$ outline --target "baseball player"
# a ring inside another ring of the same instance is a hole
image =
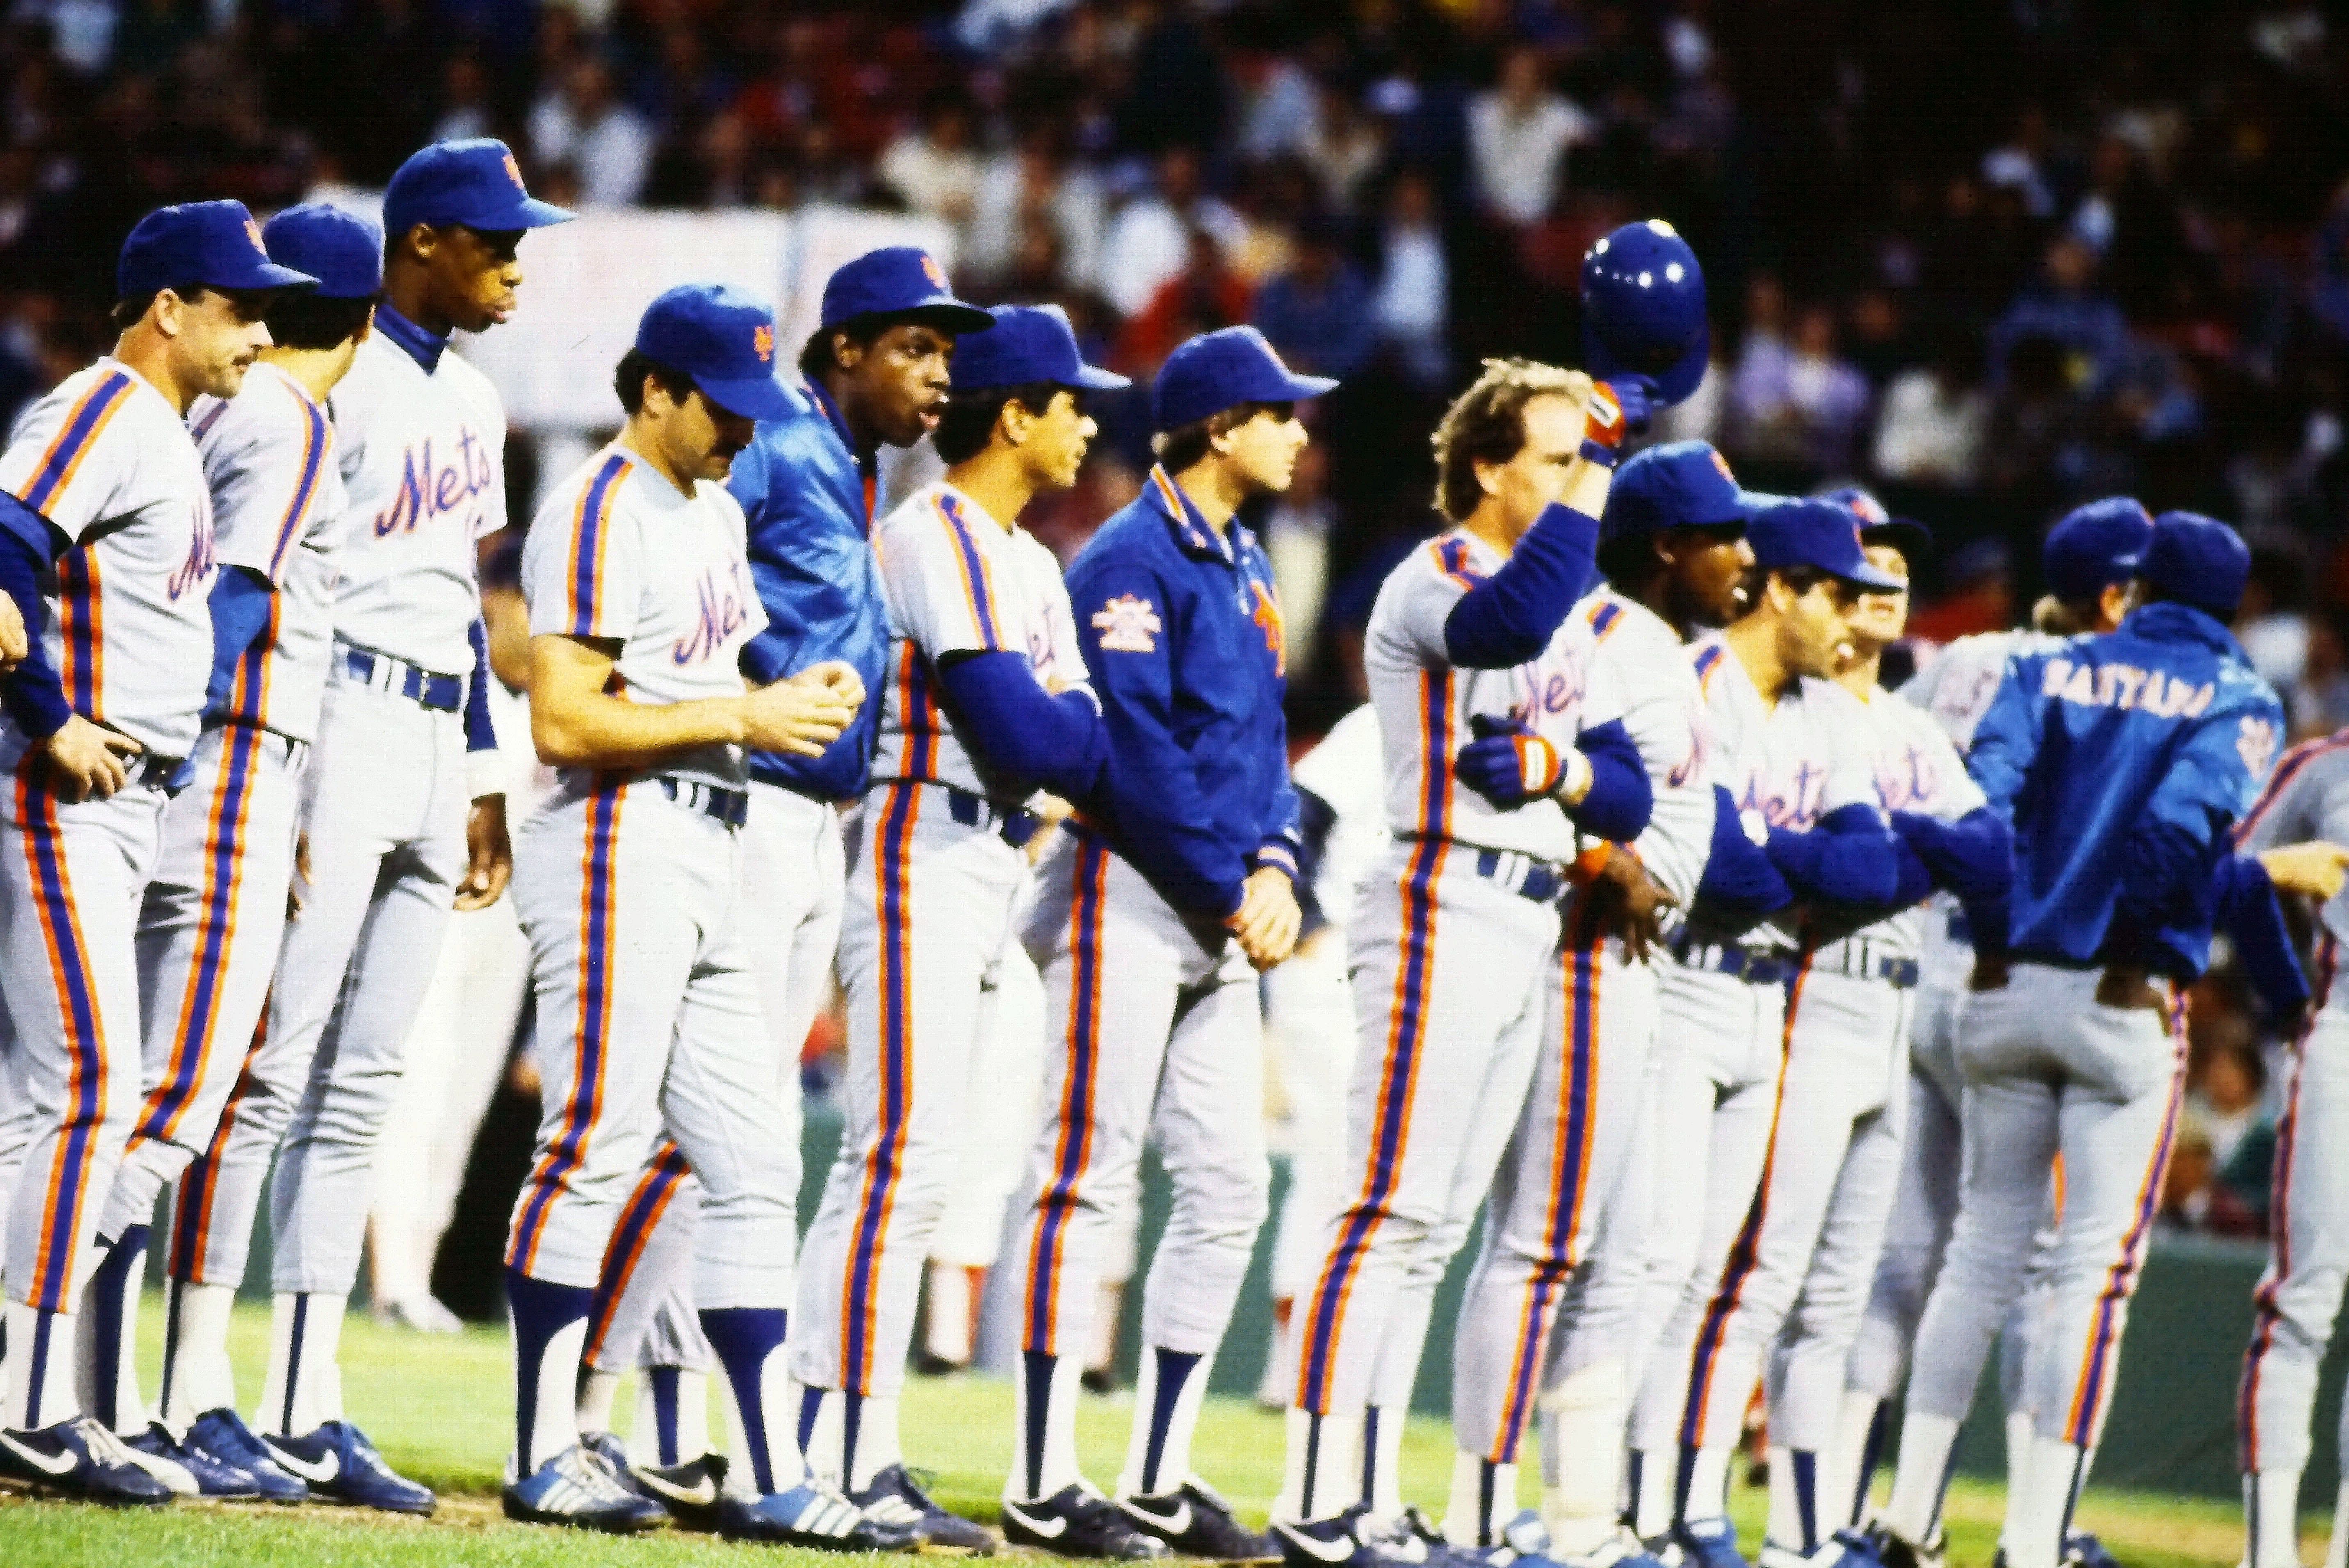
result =
[[[1141,496],[1095,532],[1067,576],[1085,666],[1102,707],[1111,755],[1104,785],[1046,851],[1028,945],[1040,957],[1057,1046],[1047,1056],[1047,1119],[1034,1154],[1032,1209],[1016,1251],[1024,1284],[1015,1460],[1001,1511],[1007,1539],[1069,1555],[1133,1560],[1176,1552],[1237,1562],[1275,1554],[1192,1470],[1190,1443],[1212,1366],[1268,1205],[1257,973],[1285,959],[1296,938],[1297,810],[1285,752],[1283,624],[1268,562],[1236,511],[1251,497],[1285,490],[1307,437],[1294,408],[1335,383],[1291,374],[1254,328],[1229,328],[1189,340],[1165,360],[1152,390],[1158,459]],[[1134,1208],[1140,1145],[1154,1130],[1174,1189],[1173,1213],[1143,1284],[1141,1367],[1131,1440],[1112,1506],[1088,1484],[1075,1459],[1075,1406],[1103,1256],[1120,1221]]]
[[[1871,1284],[1899,1172],[1908,1074],[1907,1034],[1924,919],[1921,898],[1937,884],[1955,889],[1970,908],[2002,909],[2012,878],[2011,832],[1988,808],[1944,733],[1918,708],[1892,698],[1876,684],[1882,652],[1906,630],[1906,590],[1861,595],[1848,622],[1852,651],[1835,680],[1860,701],[1871,732],[1863,739],[1879,801],[1899,837],[1899,884],[1887,919],[1822,912],[1788,1005],[1785,1069],[1762,1180],[1704,1320],[1682,1432],[1683,1464],[1692,1448],[1719,1451],[1694,1462],[1724,1469],[1742,1435],[1745,1389],[1764,1381],[1769,1436],[1770,1509],[1762,1564],[1780,1568],[1867,1550],[1857,1535],[1837,1535],[1835,1510],[1820,1501],[1844,1493],[1821,1484],[1821,1460],[1832,1458],[1847,1357]],[[1904,584],[1930,538],[1920,525],[1889,518],[1866,491],[1828,492],[1856,516],[1868,563]]]
[[[769,623],[749,644],[743,671],[753,681],[774,681],[825,662],[846,663],[869,694],[883,691],[889,649],[887,612],[872,538],[879,449],[911,446],[936,427],[946,405],[948,360],[957,335],[988,329],[993,318],[956,298],[936,260],[918,249],[890,246],[851,260],[827,280],[819,325],[798,356],[806,403],[788,417],[761,422],[755,441],[737,458],[728,486],[746,512],[751,574]],[[830,986],[843,899],[844,858],[840,806],[859,799],[872,767],[882,705],[875,699],[818,756],[753,750],[744,874],[756,974],[794,1161],[798,1151],[798,1057]],[[615,1232],[588,1349],[579,1419],[588,1432],[604,1430],[620,1370],[640,1362],[637,1429],[682,1433],[697,1448],[706,1357],[690,1294],[691,1224],[700,1202],[681,1160],[650,1165]],[[716,1493],[715,1478],[698,1460],[679,1450],[681,1469],[642,1470],[638,1480],[688,1517],[705,1511]],[[868,1510],[903,1523],[909,1502],[874,1496]],[[925,1501],[915,1511],[949,1533],[960,1528]],[[806,1326],[792,1347],[794,1382]],[[797,1174],[788,1191],[796,1211]]]
[[[1350,1198],[1324,1229],[1323,1258],[1302,1315],[1297,1398],[1288,1417],[1288,1474],[1272,1518],[1290,1562],[1377,1560],[1391,1539],[1392,1523],[1372,1515],[1361,1481],[1383,1436],[1364,1433],[1367,1406],[1402,1414],[1416,1370],[1433,1286],[1465,1234],[1517,1119],[1549,1020],[1547,992],[1558,982],[1559,900],[1578,856],[1577,832],[1629,842],[1646,826],[1653,796],[1588,623],[1571,614],[1588,572],[1620,438],[1650,412],[1643,381],[1611,389],[1577,373],[1514,359],[1492,362],[1447,412],[1435,435],[1438,500],[1454,527],[1406,558],[1383,584],[1365,637],[1365,663],[1384,748],[1391,846],[1365,886],[1351,938],[1360,1052],[1349,1095]],[[1502,1544],[1488,1527],[1514,1495],[1513,1463],[1488,1471],[1453,1526],[1471,1548]],[[1513,1533],[1508,1549],[1539,1550]]]
[[[156,1195],[211,1142],[264,1004],[284,930],[304,773],[326,676],[334,578],[344,527],[345,499],[325,403],[367,335],[380,280],[382,238],[373,224],[327,206],[303,206],[277,214],[263,233],[274,261],[320,279],[317,288],[278,295],[269,307],[271,340],[237,397],[199,399],[189,418],[211,489],[218,574],[210,596],[214,652],[202,735],[191,758],[192,779],[164,810],[160,854],[141,910],[140,939],[144,1038],[141,1109],[101,1215],[80,1375],[95,1413],[136,1447],[174,1459],[208,1495],[299,1501],[308,1489],[269,1460],[238,1416],[225,1356],[202,1366],[168,1357],[160,1422],[150,1426],[137,1379],[134,1327]],[[172,1308],[225,1315],[233,1287],[210,1287],[211,1295]]]
[[[1681,910],[1696,912],[1708,883],[1716,894],[1733,867],[1715,864],[1711,847],[1725,814],[1710,769],[1702,695],[1685,645],[1689,637],[1726,625],[1739,613],[1753,554],[1744,537],[1751,503],[1717,452],[1702,441],[1652,446],[1624,463],[1609,490],[1598,557],[1609,585],[1584,602],[1602,665],[1613,668],[1626,693],[1626,723],[1650,768],[1657,810],[1634,851]],[[1631,1382],[1627,1358],[1638,1293],[1636,1263],[1657,1156],[1646,1089],[1656,1060],[1651,1044],[1627,1165],[1599,1211],[1599,1241],[1588,1267],[1555,1270],[1562,1295],[1541,1384],[1544,1516],[1556,1558],[1589,1568],[1641,1560],[1644,1548],[1619,1529],[1618,1507]],[[1599,946],[1588,980],[1608,1001],[1626,983],[1638,987],[1647,971],[1612,944]],[[1757,854],[1736,827],[1734,807],[1726,811],[1733,846]],[[1684,731],[1695,748],[1695,763],[1674,763]],[[1557,1107],[1558,1097],[1536,1093],[1529,1108]],[[1682,790],[1698,785],[1702,810],[1692,810]],[[1526,1191],[1547,1195],[1539,1178]]]
[[[1347,972],[1348,931],[1357,897],[1390,838],[1383,810],[1383,769],[1376,708],[1366,702],[1342,717],[1293,768],[1293,783],[1299,803],[1301,936],[1290,957],[1265,977],[1267,1040],[1286,1105],[1289,1181],[1273,1223],[1270,1281],[1275,1332],[1257,1400],[1285,1410],[1296,1374],[1294,1300],[1310,1287],[1327,1225],[1344,1202],[1345,1090],[1357,1051],[1353,1000]]]
[[[1847,1367],[1847,1391],[1823,1491],[1848,1526],[1859,1524],[1894,1398],[1900,1387],[1915,1328],[1943,1253],[1956,1209],[1961,1087],[1955,1062],[1956,1025],[1973,961],[1969,925],[1955,898],[1943,893],[1929,912],[1910,1026],[1907,1122],[1893,1207],[1869,1299]],[[1941,650],[1898,695],[1932,717],[1961,753],[1967,749],[2013,654],[2048,651],[2070,635],[2113,631],[2125,613],[2127,588],[2151,536],[2152,519],[2136,500],[2117,496],[2088,503],[2065,515],[2050,530],[2043,549],[2044,572],[2052,592],[2034,607],[2031,629],[1988,633],[1962,638]],[[2028,1450],[2027,1425],[2021,1442],[2010,1443],[2010,1480],[2019,1479],[2019,1460]],[[2020,1402],[2023,1384],[2018,1375],[2010,1390]],[[2020,1353],[2007,1357],[2019,1373]]]
[[[329,406],[348,504],[322,707],[302,786],[309,872],[280,953],[261,1046],[247,1065],[210,1148],[181,1177],[174,1218],[173,1278],[230,1293],[243,1277],[255,1212],[270,1169],[274,1293],[271,1355],[259,1421],[274,1461],[326,1498],[400,1511],[429,1512],[432,1493],[392,1472],[344,1413],[336,1359],[342,1317],[359,1258],[374,1136],[398,1085],[401,1051],[432,971],[450,909],[493,903],[511,868],[494,736],[488,717],[474,542],[505,525],[502,406],[487,379],[447,348],[452,330],[485,331],[511,313],[522,274],[515,250],[525,230],[565,221],[569,213],[529,198],[503,144],[483,139],[434,143],[408,159],[386,190],[384,293],[374,325]],[[227,1312],[209,1308],[182,1315],[181,1352],[202,1366],[224,1364]]]
[[[194,1484],[182,1467],[128,1449],[78,1398],[72,1358],[94,1274],[87,1255],[141,1106],[131,1042],[142,1039],[137,934],[145,891],[163,852],[165,810],[174,775],[198,744],[213,643],[208,599],[216,569],[211,501],[202,462],[182,420],[199,397],[233,397],[269,337],[262,317],[274,291],[316,281],[272,261],[241,202],[212,201],[163,208],[144,217],[126,239],[118,263],[115,350],[33,404],[0,458],[0,587],[40,640],[0,687],[0,759],[11,777],[0,811],[10,842],[0,857],[0,963],[5,963],[15,1082],[31,1137],[8,1211],[0,1273],[5,1273],[5,1394],[0,1408],[0,1475],[113,1503],[157,1503]]]
[[[2021,1488],[2009,1498],[2004,1543],[2013,1568],[2054,1568],[2108,1401],[2116,1353],[2172,1142],[2183,1076],[2184,1033],[2176,988],[2197,976],[2208,956],[2210,883],[2228,825],[2242,816],[2273,759],[2282,711],[2227,632],[2248,571],[2248,551],[2225,525],[2190,513],[2158,518],[2129,614],[2116,633],[2015,658],[1976,735],[1968,765],[1993,807],[2015,826],[2017,861],[2010,932],[1975,928],[1976,970],[1959,1030],[1958,1060],[1966,1086],[1960,1202],[1951,1241],[1919,1328],[1899,1459],[1881,1539],[1885,1561],[1906,1567],[1936,1522],[1956,1432],[1992,1338],[2019,1294],[2033,1236],[2048,1212],[2050,1165],[2061,1153],[2065,1190],[2049,1260],[2046,1320],[2032,1339],[2027,1377],[2037,1431]]]
[[[1031,806],[1039,785],[1067,799],[1094,794],[1106,745],[1056,558],[1016,525],[1030,498],[1073,485],[1094,428],[1082,399],[1129,382],[1082,364],[1067,320],[1054,309],[998,307],[990,330],[960,342],[936,448],[949,465],[943,482],[918,489],[877,531],[893,637],[879,755],[851,869],[839,965],[848,1002],[848,1126],[807,1246],[795,1366],[808,1390],[810,1463],[860,1497],[874,1489],[926,1510],[901,1460],[896,1412],[925,1258],[959,1156],[974,1060],[1029,867],[1023,846],[1040,824]],[[991,1552],[989,1532],[940,1511],[928,1536],[933,1545]]]
[[[1801,921],[1785,914],[1742,933],[1716,928],[1701,883],[1696,917],[1676,935],[1659,977],[1660,1026],[1650,1134],[1659,1161],[1639,1270],[1643,1300],[1633,1324],[1661,1320],[1651,1359],[1634,1343],[1626,1359],[1638,1382],[1630,1429],[1635,1530],[1651,1542],[1668,1535],[1686,1554],[1708,1564],[1738,1562],[1726,1510],[1727,1451],[1696,1444],[1692,1418],[1714,1395],[1712,1357],[1700,1353],[1769,1154],[1789,1078],[1788,1020],[1808,972]],[[1752,512],[1747,535],[1762,583],[1746,614],[1692,650],[1718,779],[1729,789],[1731,814],[1785,884],[1766,901],[1882,907],[1894,895],[1892,843],[1878,807],[1862,708],[1827,679],[1849,637],[1848,620],[1859,593],[1896,590],[1901,583],[1868,562],[1850,513],[1823,501],[1775,501]],[[1730,870],[1720,846],[1734,837],[1721,821],[1706,876]],[[1746,1390],[1720,1384],[1720,1396],[1743,1407]]]
[[[817,753],[843,728],[863,696],[852,670],[830,665],[746,695],[740,652],[764,620],[750,579],[741,509],[720,483],[759,419],[792,413],[793,397],[774,377],[773,317],[766,308],[724,286],[680,285],[653,301],[615,378],[627,422],[620,437],[555,489],[530,531],[523,573],[532,619],[533,737],[562,782],[525,825],[516,903],[531,944],[542,1038],[543,1115],[533,1167],[518,1197],[506,1260],[517,1377],[517,1443],[502,1499],[508,1517],[626,1532],[661,1521],[666,1511],[626,1487],[603,1454],[580,1443],[573,1403],[588,1307],[624,1199],[644,1166],[678,1150],[702,1181],[694,1297],[728,1388],[733,1452],[717,1523],[728,1537],[862,1551],[909,1543],[913,1532],[871,1523],[830,1489],[808,1483],[778,1394],[792,1240],[792,1157],[743,930],[741,826],[748,815],[746,747]]]

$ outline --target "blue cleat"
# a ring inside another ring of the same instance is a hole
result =
[[[83,1417],[35,1430],[0,1429],[0,1477],[27,1483],[39,1490],[115,1506],[158,1506],[172,1501],[175,1489],[152,1471],[147,1456],[135,1454],[101,1423],[92,1418]]]
[[[202,1449],[176,1434],[160,1421],[151,1421],[146,1431],[123,1439],[127,1448],[172,1468],[161,1477],[179,1493],[220,1501],[255,1501],[262,1495],[257,1480],[241,1464]],[[181,1484],[181,1475],[192,1485],[192,1491]]]
[[[1644,1542],[1627,1526],[1589,1553],[1571,1555],[1559,1555],[1555,1558],[1565,1568],[1666,1568],[1662,1560],[1651,1553]]]
[[[2064,1541],[2062,1562],[2064,1568],[2120,1568],[2118,1562],[2095,1534],[2082,1531],[2074,1531],[2067,1533]]]
[[[1765,1541],[1757,1561],[1757,1568],[1885,1568],[1872,1538],[1859,1531],[1841,1530],[1808,1552]]]
[[[1724,1516],[1706,1519],[1681,1521],[1673,1525],[1668,1538],[1671,1545],[1678,1551],[1680,1563],[1690,1568],[1750,1568],[1738,1549],[1734,1524]]]
[[[1552,1541],[1537,1511],[1524,1510],[1499,1531],[1499,1539],[1488,1546],[1465,1546],[1455,1543],[1447,1544],[1433,1560],[1440,1568],[1510,1568],[1514,1564],[1523,1564],[1526,1568],[1561,1568],[1550,1553]]]
[[[504,1516],[517,1522],[585,1529],[616,1534],[633,1533],[666,1523],[668,1514],[660,1505],[629,1490],[604,1455],[577,1443],[552,1458],[527,1477],[508,1480],[501,1491]]]
[[[303,1437],[266,1436],[261,1439],[272,1460],[289,1474],[305,1482],[316,1501],[426,1516],[433,1512],[437,1500],[429,1490],[393,1472],[364,1434],[348,1421],[329,1421]]]
[[[233,1410],[224,1408],[201,1414],[183,1435],[183,1446],[240,1468],[251,1478],[260,1500],[281,1504],[295,1504],[307,1501],[310,1494],[306,1484],[280,1467],[259,1439]]]
[[[781,1492],[756,1494],[722,1491],[718,1501],[718,1532],[722,1538],[842,1553],[917,1552],[924,1538],[917,1523],[872,1519],[829,1485],[810,1481]]]
[[[1281,1549],[1286,1568],[1412,1568],[1430,1563],[1438,1553],[1418,1530],[1374,1519],[1366,1504],[1356,1504],[1331,1517],[1310,1521],[1272,1521],[1271,1533]]]
[[[877,1472],[864,1489],[844,1494],[873,1522],[912,1522],[922,1531],[924,1554],[988,1556],[995,1552],[996,1539],[991,1532],[941,1507],[926,1491],[921,1481],[903,1463],[895,1463]]]

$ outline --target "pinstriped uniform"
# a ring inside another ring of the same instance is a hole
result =
[[[4,1260],[9,1300],[59,1314],[76,1309],[87,1250],[138,1111],[140,1014],[134,938],[140,903],[160,853],[164,796],[159,788],[135,783],[105,801],[69,802],[53,791],[14,721],[0,717],[0,759],[12,770],[0,788],[0,965],[16,1039],[16,1083],[31,1112],[30,1140],[7,1216]],[[0,484],[68,541],[47,590],[47,648],[74,711],[124,730],[159,758],[185,756],[195,739],[210,655],[211,511],[201,463],[178,413],[158,391],[117,361],[105,359],[64,382],[26,414],[0,461]],[[17,1427],[51,1423],[76,1412],[8,1410],[0,1419]],[[49,1347],[11,1346],[12,1354],[36,1355]]]
[[[674,1186],[642,1181],[647,1169],[671,1180],[689,1165],[701,1187],[691,1298],[700,1309],[786,1306],[792,1283],[796,1151],[779,1106],[782,1068],[767,1047],[743,924],[741,830],[690,804],[680,785],[743,791],[748,773],[740,748],[712,744],[636,773],[568,769],[517,837],[516,908],[531,943],[544,1108],[533,1168],[516,1201],[507,1264],[532,1278],[579,1288],[595,1287],[618,1232],[624,1254],[656,1222]],[[741,695],[738,652],[765,620],[749,582],[740,510],[721,486],[704,481],[684,495],[642,461],[616,446],[598,454],[552,493],[525,545],[523,577],[533,633],[619,644],[615,682],[633,701],[658,704]]]
[[[2349,1274],[2349,1161],[2343,1154],[2349,1121],[2349,988],[2339,985],[2340,943],[2349,925],[2349,895],[2333,899],[2321,911],[2313,1019],[2295,1045],[2287,1109],[2279,1125],[2271,1209],[2271,1259],[2254,1296],[2255,1324],[2244,1361],[2239,1405],[2239,1436],[2243,1470],[2301,1470],[2306,1464],[2319,1367],[2331,1339]],[[2238,835],[2237,849],[2245,854],[2315,839],[2349,843],[2349,732],[2296,746],[2279,760],[2275,774]]]
[[[1488,1190],[1522,1112],[1537,1056],[1566,1042],[1550,1035],[1552,988],[1562,982],[1557,906],[1526,897],[1506,881],[1511,853],[1559,867],[1576,857],[1576,828],[1553,800],[1501,812],[1458,781],[1453,764],[1476,715],[1518,717],[1563,750],[1580,730],[1623,717],[1617,678],[1598,661],[1588,621],[1570,615],[1534,662],[1506,670],[1456,669],[1448,661],[1444,627],[1454,606],[1499,564],[1490,547],[1457,530],[1409,556],[1383,584],[1368,627],[1365,659],[1385,758],[1388,821],[1396,837],[1365,881],[1348,934],[1359,1046],[1350,1089],[1342,1207],[1330,1224],[1309,1293],[1299,1297],[1297,1408],[1316,1416],[1358,1417],[1368,1406],[1402,1408],[1417,1368],[1432,1294]],[[1568,1070],[1583,1097],[1575,1131],[1591,1129],[1590,1075]],[[1572,1186],[1586,1177],[1587,1140],[1564,1152]],[[1323,1513],[1336,1494],[1284,1501]],[[1546,1327],[1549,1304],[1536,1301],[1534,1326]],[[1496,1392],[1504,1381],[1497,1372],[1478,1380]]]
[[[1025,659],[1040,685],[1083,684],[1084,668],[1057,562],[1040,543],[988,516],[970,498],[943,482],[920,489],[882,522],[875,536],[891,626],[890,678],[882,695],[881,745],[851,858],[838,965],[848,1007],[847,1128],[806,1243],[792,1341],[792,1376],[806,1387],[887,1397],[900,1388],[929,1240],[948,1196],[972,1100],[971,1069],[993,1013],[997,974],[1016,934],[1012,917],[1030,873],[1026,855],[998,830],[1000,813],[1027,807],[1030,789],[985,773],[943,700],[936,670],[947,657],[1011,653]],[[956,792],[983,799],[985,817],[957,818]]]
[[[317,718],[331,638],[332,588],[347,502],[325,409],[292,377],[269,364],[255,365],[236,399],[200,399],[190,418],[212,495],[219,562],[265,576],[274,591],[268,628],[234,667],[222,712],[211,715],[192,758],[193,781],[166,808],[163,852],[141,914],[140,944],[145,1019],[144,1103],[98,1231],[105,1237],[149,1219],[158,1192],[210,1146],[264,1010],[282,938],[305,765]]]

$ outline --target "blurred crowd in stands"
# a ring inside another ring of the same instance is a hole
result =
[[[1314,412],[1319,440],[1294,491],[1262,519],[1288,598],[1298,729],[1309,734],[1351,702],[1346,650],[1384,567],[1430,524],[1425,436],[1444,399],[1487,354],[1577,357],[1576,278],[1589,241],[1626,219],[1662,215],[1686,233],[1706,265],[1716,321],[1712,374],[1661,433],[1713,438],[1752,488],[1788,491],[1855,477],[1936,529],[1942,549],[1920,576],[1916,630],[1929,641],[2012,623],[2035,593],[2039,534],[2066,505],[2117,490],[2238,522],[2260,553],[2243,638],[2306,734],[2349,723],[2349,5],[2281,0],[15,0],[0,47],[0,411],[57,379],[101,346],[116,243],[138,213],[160,201],[229,194],[271,208],[321,187],[378,185],[403,154],[433,136],[500,134],[522,153],[536,191],[572,205],[785,209],[818,201],[933,213],[955,232],[957,284],[971,297],[1062,303],[1098,356],[1141,378],[1190,333],[1250,320],[1298,366],[1346,379]],[[2169,1211],[2181,1222],[2256,1232],[2263,1219],[2272,1044],[2243,1007],[2205,1006],[2188,1142]],[[1063,551],[1133,491],[1147,461],[1145,409],[1109,399],[1086,484],[1034,525]]]

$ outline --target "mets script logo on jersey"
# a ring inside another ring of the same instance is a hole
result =
[[[1113,598],[1091,618],[1092,624],[1101,633],[1100,646],[1105,651],[1148,653],[1155,650],[1155,635],[1164,626],[1150,602],[1128,593]]]
[[[487,447],[469,428],[460,433],[451,461],[436,464],[433,440],[429,438],[404,452],[401,484],[391,503],[374,517],[374,535],[382,539],[397,532],[412,531],[423,522],[460,506],[491,489],[494,478]]]
[[[2238,753],[2253,780],[2265,780],[2274,759],[2278,738],[2272,721],[2256,715],[2245,715],[2240,721],[2236,743]]]
[[[168,580],[167,589],[170,599],[176,602],[191,590],[205,583],[213,573],[215,567],[215,539],[208,506],[199,509],[188,554]]]
[[[1878,757],[1876,769],[1876,783],[1881,805],[1888,810],[1909,810],[1939,798],[1939,771],[1924,748],[1912,743],[1898,754]]]
[[[2212,702],[2216,687],[2209,683],[2193,686],[2157,670],[2147,671],[2119,664],[2094,665],[2052,657],[2046,665],[2042,695],[2075,705],[2143,711],[2163,718],[2199,717]]]
[[[1792,788],[1788,793],[1765,792],[1759,775],[1749,776],[1738,804],[1741,816],[1757,817],[1769,827],[1802,830],[1811,827],[1818,819],[1827,774],[1806,760],[1798,765],[1791,780]]]
[[[733,562],[723,575],[713,570],[705,571],[698,586],[698,615],[694,630],[672,645],[672,663],[681,666],[708,660],[720,652],[730,638],[746,625],[748,592],[743,578],[745,568],[742,562]]]
[[[1566,671],[1553,671],[1545,677],[1537,668],[1528,673],[1528,690],[1512,705],[1512,717],[1518,722],[1533,726],[1541,717],[1558,715],[1578,707],[1586,693],[1585,673],[1578,662]]]
[[[1252,581],[1247,584],[1253,599],[1251,620],[1262,631],[1268,649],[1275,657],[1277,676],[1285,677],[1285,620],[1276,594],[1267,584]]]

